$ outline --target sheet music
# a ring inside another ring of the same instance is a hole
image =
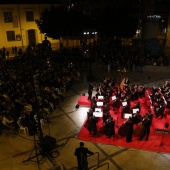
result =
[[[100,108],[95,108],[95,112],[102,112],[102,109]]]
[[[127,102],[122,102],[123,107],[124,106],[127,106]]]
[[[93,116],[98,117],[103,117],[103,112],[93,112]]]
[[[133,108],[133,114],[136,114],[134,113],[139,112],[139,108],[135,108],[134,110]]]
[[[97,102],[97,106],[103,106],[103,102]]]
[[[98,96],[98,99],[103,100],[104,98],[104,96]]]
[[[112,100],[116,100],[116,96],[112,96]]]
[[[130,119],[128,118],[133,116],[132,115],[131,113],[124,113],[124,118],[126,119]]]

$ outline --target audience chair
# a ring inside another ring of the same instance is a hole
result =
[[[45,126],[44,120],[45,119],[40,119],[41,128],[43,129],[44,124]],[[37,115],[34,115],[34,119],[36,122],[37,124],[38,122]]]
[[[17,123],[19,127],[19,134],[21,134],[21,132],[24,132],[25,135],[29,134],[28,133],[28,128],[27,127],[23,127],[21,124],[21,118],[20,116],[17,122]]]

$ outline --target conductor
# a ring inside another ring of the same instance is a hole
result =
[[[94,154],[92,151],[88,150],[89,149],[84,147],[84,143],[82,142],[80,142],[80,147],[76,148],[75,151],[74,155],[77,156],[78,168],[78,170],[88,170],[88,167],[87,154],[92,155]]]

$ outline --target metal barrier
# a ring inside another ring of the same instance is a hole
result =
[[[100,169],[102,167],[106,165],[107,165],[107,170],[109,170],[109,163],[105,163],[101,165],[100,165],[92,170],[95,170]],[[101,169],[103,170],[103,168]]]
[[[95,154],[93,155],[91,155],[87,157],[88,159],[88,168],[93,168],[91,167],[97,166],[98,168],[99,164],[99,152],[95,152]]]

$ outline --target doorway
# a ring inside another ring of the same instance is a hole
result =
[[[35,33],[35,29],[31,29],[27,31],[28,33],[28,45],[33,46],[37,45],[36,44],[36,38]]]

